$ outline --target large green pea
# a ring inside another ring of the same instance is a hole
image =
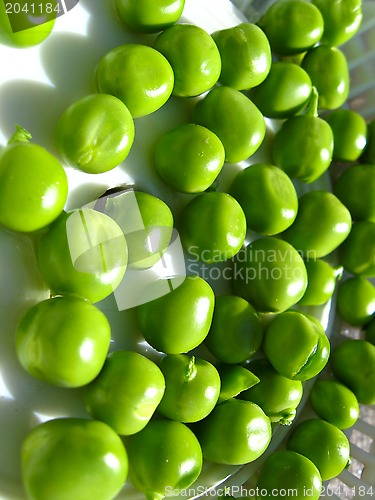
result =
[[[344,104],[348,97],[350,84],[348,64],[344,53],[336,47],[332,47],[324,45],[320,45],[307,52],[302,61],[301,66],[307,73],[311,79],[312,85],[316,87],[319,97],[318,105],[319,109],[324,109],[329,110],[338,108]]]
[[[295,221],[283,234],[284,239],[301,252],[305,258],[314,259],[326,256],[336,249],[348,236],[351,229],[351,218],[350,213],[346,207],[342,204],[338,198],[331,193],[326,191],[311,191],[301,196],[299,200],[299,209]]]
[[[354,223],[349,235],[339,249],[339,260],[345,270],[353,274],[365,277],[375,277],[375,222],[365,221],[359,221]]]
[[[282,312],[296,304],[302,298],[307,286],[307,275],[305,265],[298,251],[285,241],[272,237],[258,239],[249,244],[244,250],[239,252],[234,262],[233,275],[234,288],[237,294],[250,302],[259,312]]]
[[[254,24],[248,23],[242,23],[236,26],[214,32],[211,35],[218,47],[222,61],[220,77],[219,79],[220,83],[238,90],[244,90],[252,88],[258,85],[265,79],[269,72],[272,60],[271,55],[271,50],[268,39],[262,30]]]
[[[215,133],[223,143],[225,151],[225,160],[230,163],[236,163],[248,158],[256,152],[263,141],[266,131],[266,127],[264,118],[262,114],[253,102],[241,92],[226,86],[217,86],[211,90],[208,94],[195,105],[193,109],[193,121],[198,124],[206,127]]]
[[[309,101],[312,89],[312,85],[310,77],[306,71],[301,67],[295,64],[289,62],[279,61],[272,64],[269,74],[261,84],[249,91],[249,96],[264,115],[269,118],[285,118],[297,114],[305,108]]]

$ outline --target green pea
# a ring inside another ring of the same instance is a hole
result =
[[[304,182],[309,183],[313,182],[319,178],[328,169],[332,162],[334,145],[334,138],[332,130],[328,123],[317,115],[317,105],[318,95],[314,87],[311,100],[305,113],[291,117],[284,121],[281,126],[277,131],[271,144],[271,153],[274,163],[293,179],[298,179]]]
[[[173,91],[173,95],[183,97],[190,97],[199,95],[211,89],[216,83],[220,75],[221,67],[221,60],[219,51],[215,43],[209,34],[203,29],[197,26],[190,24],[177,24],[164,30],[157,38],[154,43],[154,48],[164,55],[171,65],[175,77]]]
[[[221,71],[219,80],[222,85],[228,86],[238,90],[246,90],[254,87],[262,83],[268,74],[271,66],[271,50],[268,39],[262,30],[254,24],[248,23],[242,23],[233,27],[217,31],[211,34],[219,50],[221,58]]]
[[[248,229],[263,235],[272,235],[280,233],[288,228],[294,221],[297,215],[298,203],[298,197],[294,186],[288,175],[274,165],[264,164],[254,164],[244,169],[237,174],[230,188],[231,195],[239,202],[245,213]]]
[[[337,308],[338,312],[343,319],[352,325],[357,326],[363,326],[370,321],[371,317],[375,314],[375,287],[370,281],[363,277],[359,276],[355,276],[348,279],[341,284],[338,289],[337,300]]]
[[[340,264],[344,267],[344,269],[353,274],[365,277],[375,277],[375,222],[365,221],[359,221],[354,223],[349,235],[340,247],[338,252]]]
[[[177,22],[182,14],[186,0],[140,0],[136,1],[128,0],[115,0],[115,6],[120,19],[127,27],[137,32],[148,33],[157,32],[163,30]]]
[[[238,253],[244,242],[246,235],[246,220],[244,212],[238,202],[230,194],[218,192],[205,192],[194,198],[185,206],[180,215],[178,227],[182,245],[194,259],[207,263],[215,263],[229,260]]]
[[[83,396],[86,409],[92,418],[105,422],[120,435],[132,435],[143,429],[149,422],[163,396],[165,389],[165,382],[163,374],[154,362],[137,352],[119,350],[109,354],[101,371],[94,381],[85,388]]]
[[[128,109],[123,102],[113,96],[105,94],[93,94],[80,99],[69,106],[62,115],[59,120],[56,133],[57,137],[57,146],[64,161],[69,165],[85,172],[94,174],[106,172],[118,166],[128,155],[133,144],[135,131],[133,119]]]
[[[324,30],[321,42],[328,45],[335,46],[342,45],[356,34],[362,22],[362,4],[361,0],[336,0],[333,2],[328,2],[325,0],[312,0],[312,3],[317,6],[322,14],[324,21]]]
[[[314,259],[326,256],[335,250],[348,236],[351,229],[351,218],[350,213],[346,207],[342,204],[338,198],[328,191],[311,191],[299,197],[299,207],[297,216],[294,222],[283,234],[283,238],[301,252],[306,259]]]
[[[357,164],[352,165],[341,174],[334,184],[333,189],[334,193],[350,211],[352,218],[356,221],[367,220],[375,223],[375,199],[374,195],[375,189],[375,166],[371,164]]]
[[[346,109],[336,109],[325,118],[332,130],[334,137],[334,143],[333,158],[336,160],[346,162],[353,162],[359,159],[365,148],[367,140],[367,127],[365,119],[358,113],[352,110]]]
[[[282,1],[277,1],[272,4],[260,20],[258,24],[263,29],[269,40],[272,50],[279,55],[290,55],[300,53],[310,49],[319,41],[323,34],[324,24],[323,18],[321,13],[317,7],[311,3],[299,0],[286,0]]]
[[[332,267],[329,263],[321,259],[308,259],[305,263],[308,279],[308,284],[305,293],[299,302],[300,305],[307,306],[318,306],[324,304],[330,300],[334,292],[336,285],[336,280],[342,271],[342,267],[336,268]]]
[[[285,377],[302,381],[311,379],[321,372],[328,362],[330,351],[330,343],[321,324],[316,319],[309,315],[296,311],[286,311],[276,316],[271,322],[265,331],[264,341],[263,346],[266,356],[275,370]]]
[[[349,72],[347,60],[343,52],[336,47],[332,47],[324,45],[320,45],[307,52],[302,61],[301,66],[307,73],[311,79],[313,87],[316,87],[319,96],[318,105],[319,109],[330,110],[338,108],[344,104],[348,97],[349,93]]]
[[[236,294],[247,300],[260,312],[282,312],[293,306],[302,298],[307,286],[307,275],[305,265],[299,253],[289,243],[277,238],[270,237],[255,240],[235,257],[233,273],[233,283]]]
[[[310,393],[310,400],[312,408],[319,417],[336,426],[340,429],[347,429],[355,424],[359,417],[359,406],[358,401],[354,393],[347,387],[343,384],[335,380],[325,379],[316,381]]]
[[[264,115],[269,118],[286,118],[302,111],[307,105],[309,101],[312,89],[312,85],[310,77],[306,71],[301,67],[289,62],[280,61],[272,63],[269,73],[265,80],[259,85],[249,91],[249,96]]]
[[[234,295],[223,295],[216,298],[212,323],[208,334],[204,343],[212,354],[219,360],[225,363],[241,363],[254,356],[261,346],[263,335],[263,330],[261,321],[253,306],[243,299]]]
[[[239,91],[225,86],[218,86],[213,89],[193,107],[192,117],[194,122],[206,127],[216,134],[223,143],[225,151],[225,161],[231,163],[237,163],[250,157],[258,150],[264,139],[266,131],[266,127],[264,118],[260,111],[249,98]]]
[[[174,82],[174,74],[171,66],[165,57],[159,52],[153,48],[142,44],[125,44],[112,49],[102,57],[96,69],[96,84],[99,92],[112,95],[124,102],[134,118],[145,116],[155,112],[165,104],[172,93]]]

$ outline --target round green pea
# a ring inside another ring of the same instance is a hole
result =
[[[222,84],[238,90],[246,90],[254,87],[263,82],[270,70],[272,60],[270,44],[263,30],[254,24],[248,23],[242,23],[233,27],[217,31],[211,34],[219,50],[221,58],[221,70],[219,81]]]
[[[359,159],[365,148],[367,140],[367,125],[365,119],[358,113],[352,110],[346,109],[336,109],[329,114],[325,119],[330,126],[332,130],[334,138],[334,143],[333,158],[338,161],[347,162],[353,162]]]
[[[286,0],[282,1],[277,1],[272,4],[260,20],[258,24],[264,31],[271,45],[272,51],[280,55],[289,55],[298,54],[310,49],[319,41],[323,34],[324,27],[324,23],[322,15],[318,8],[311,3],[299,0]]]
[[[68,165],[90,174],[107,172],[120,164],[128,155],[133,144],[135,131],[133,119],[128,109],[122,101],[111,95],[103,94],[92,94],[76,101],[67,108],[60,118],[56,129],[57,146],[64,162]]]
[[[186,0],[140,0],[136,1],[132,0],[115,0],[115,7],[122,22],[128,27],[136,32],[147,33],[152,33],[161,31],[174,24],[178,21],[182,14]]]
[[[375,222],[365,221],[359,221],[354,223],[349,235],[340,247],[338,252],[340,264],[344,267],[344,269],[353,274],[371,278],[375,276]]]
[[[305,264],[297,250],[288,243],[278,238],[270,237],[255,240],[236,256],[233,265],[233,283],[236,294],[249,301],[258,312],[282,312],[293,306],[302,298],[307,286],[307,276]]]
[[[359,406],[358,401],[354,393],[347,387],[343,384],[335,380],[327,379],[323,379],[315,382],[310,393],[310,400],[312,408],[319,417],[336,426],[340,429],[347,429],[353,426],[359,418]]]
[[[297,215],[298,203],[298,197],[294,186],[289,176],[276,166],[267,164],[254,164],[244,169],[236,175],[230,189],[231,195],[239,202],[245,213],[248,229],[263,235],[274,235],[280,233],[288,228],[294,221]]]
[[[337,300],[337,309],[342,319],[355,326],[363,326],[371,320],[371,318],[375,313],[375,286],[367,279],[360,276],[356,276],[348,279],[341,284],[338,289]]]
[[[230,259],[238,253],[244,242],[246,235],[246,220],[244,212],[238,202],[230,194],[212,191],[200,194],[188,203],[181,212],[178,223],[178,228],[182,245],[194,259],[207,263],[221,262]]]
[[[286,118],[302,111],[307,105],[311,96],[312,86],[310,77],[306,71],[301,67],[293,63],[282,61],[272,63],[270,71],[265,80],[259,85],[249,91],[249,96],[265,117],[272,118]]]
[[[327,191],[311,191],[306,193],[299,198],[299,207],[297,216],[294,222],[283,234],[283,238],[296,248],[307,259],[314,259],[326,256],[335,250],[348,236],[350,232],[352,223],[350,212],[335,195]]]
[[[176,191],[186,193],[200,193],[209,188],[218,176],[223,166],[225,158],[224,146],[218,137],[211,131],[205,127],[195,124],[182,124],[163,135],[156,144],[154,152],[154,163],[156,171],[166,184]]]
[[[276,371],[287,378],[304,381],[312,378],[322,371],[328,361],[330,353],[330,343],[321,324],[313,317],[297,311],[286,311],[276,316],[265,330],[263,347],[267,358]]]
[[[133,351],[114,351],[109,354],[101,371],[94,381],[85,388],[83,396],[86,409],[92,418],[105,422],[120,435],[131,435],[137,433],[147,425],[163,397],[165,389],[165,381],[162,372],[154,362],[142,355]]]
[[[307,306],[316,306],[325,304],[333,295],[336,285],[337,276],[340,271],[332,266],[327,262],[321,259],[308,259],[305,263],[308,279],[307,287],[305,293],[299,302],[300,305]]]
[[[217,297],[215,302],[213,318],[210,330],[204,342],[209,351],[220,361],[229,364],[242,363],[254,356],[259,349],[261,345],[263,337],[263,330],[261,321],[253,306],[242,298],[234,295],[223,295]]]
[[[366,220],[375,223],[375,199],[374,195],[375,189],[375,166],[371,164],[357,164],[352,165],[341,174],[334,184],[333,189],[334,193],[350,211],[352,217],[355,221]]]
[[[154,48],[164,55],[171,65],[174,75],[174,80],[173,95],[184,97],[190,97],[197,96],[211,89],[216,83],[220,75],[221,67],[221,60],[219,51],[215,43],[209,34],[203,29],[197,26],[190,24],[177,24],[164,30],[157,38],[154,43]]]
[[[112,49],[102,57],[96,69],[96,80],[97,88],[100,93],[113,95],[122,101],[127,107],[134,118],[145,116],[155,112],[165,104],[172,93],[174,82],[174,74],[171,66],[165,57],[158,51],[151,47],[140,44],[125,44]]]
[[[202,99],[193,107],[192,117],[194,122],[206,127],[216,134],[223,143],[225,151],[225,161],[231,163],[236,163],[246,159],[253,155],[259,148],[263,141],[266,131],[266,126],[264,118],[262,114],[252,101],[241,92],[226,86],[216,86]]]
[[[346,57],[342,51],[336,47],[331,47],[327,45],[320,45],[307,52],[302,61],[301,66],[307,73],[311,79],[313,87],[316,87],[319,96],[318,105],[319,109],[330,110],[336,109],[343,105],[348,98],[350,85],[348,63]]]

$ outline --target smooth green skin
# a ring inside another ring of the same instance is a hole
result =
[[[174,74],[171,66],[165,57],[159,52],[153,48],[142,44],[125,44],[112,49],[103,56],[96,69],[96,81],[98,92],[113,95],[122,101],[127,107],[134,119],[148,115],[160,109],[167,101],[172,93],[174,82]]]
[[[308,306],[318,306],[327,303],[331,298],[336,286],[336,281],[339,270],[335,269],[326,261],[319,259],[312,259],[305,262],[307,272],[308,282],[305,293],[299,302],[299,305]]]
[[[325,0],[312,0],[313,4],[318,7],[322,14],[324,21],[324,32],[321,41],[324,44],[335,46],[342,45],[356,34],[361,24],[362,18],[361,0],[336,0],[333,2],[328,2]]]
[[[360,276],[356,276],[348,279],[339,286],[337,296],[337,309],[339,314],[343,320],[355,326],[363,326],[371,320],[371,318],[375,313],[375,286],[367,279]]]
[[[333,155],[334,141],[333,133],[327,122],[317,116],[306,115],[292,116],[284,122],[276,133],[271,144],[271,153],[274,164],[281,168],[288,176],[294,179],[298,179],[306,183],[314,182],[326,172],[331,163]]]
[[[336,109],[343,105],[348,98],[350,85],[350,81],[348,65],[346,57],[342,51],[336,47],[332,47],[324,45],[320,45],[308,51],[302,61],[301,66],[307,73],[311,79],[313,87],[316,87],[319,96],[318,105],[319,109],[330,110]],[[330,68],[329,72],[326,68]]]
[[[185,423],[196,422],[206,417],[214,408],[218,400],[220,392],[221,382],[219,374],[214,365],[204,359],[184,354],[168,354],[162,358],[159,366],[165,378],[166,383],[166,387],[164,395],[158,407],[158,412],[168,418]]]
[[[324,24],[323,18],[318,8],[312,4],[305,1],[297,0],[285,0],[273,3],[268,9],[258,23],[267,36],[273,52],[280,55],[292,55],[304,52],[312,48],[321,38],[323,34]]]
[[[174,190],[184,193],[201,193],[211,186],[221,171],[224,164],[225,156],[224,146],[218,137],[211,130],[196,124],[181,124],[163,135],[156,144],[153,157],[155,169],[164,182]]]
[[[364,332],[365,334],[365,340],[375,345],[375,318],[374,318],[367,324]]]
[[[126,480],[128,472],[128,459],[126,450],[119,436],[105,423],[93,420],[76,418],[57,418],[40,424],[27,435],[22,444],[22,470],[23,480],[28,496],[31,500],[50,500],[51,496],[57,500],[64,500],[71,498],[77,500],[89,500],[94,498],[98,500],[110,500],[116,497]]]
[[[124,276],[127,264],[128,255],[126,241],[121,229],[114,220],[102,213],[89,209],[81,209],[68,213],[63,213],[40,239],[37,250],[37,258],[38,266],[42,276],[53,295],[66,294],[85,298],[95,303],[107,297],[117,288]]]
[[[350,428],[355,424],[359,417],[359,405],[355,394],[347,387],[338,381],[326,379],[328,380],[318,380],[314,385],[310,393],[310,402],[313,409],[318,416],[342,430]]]
[[[126,238],[128,249],[128,260],[129,266],[133,269],[146,269],[151,267],[156,264],[167,249],[171,241],[174,221],[172,212],[168,205],[161,199],[148,193],[140,191],[136,191],[128,193],[124,193],[117,197],[111,198],[108,202],[108,213],[119,225],[123,230]],[[129,195],[136,198],[133,204],[133,197],[127,205],[126,198]],[[128,231],[129,225],[129,221],[132,221],[131,226],[133,230]],[[139,227],[136,226],[139,220]]]
[[[367,220],[375,223],[375,199],[374,195],[375,189],[375,167],[371,164],[358,164],[351,166],[343,172],[341,176],[336,181],[333,188],[334,193],[349,210],[354,220],[358,221],[363,220]]]
[[[0,154],[0,224],[11,230],[19,232],[33,232],[41,229],[49,225],[59,216],[63,209],[67,198],[68,190],[67,176],[60,162],[51,154],[41,146],[22,140],[6,145]]]
[[[259,378],[253,373],[243,366],[236,364],[221,364],[218,368],[221,380],[221,388],[218,403],[228,400],[237,396],[243,391],[259,383]]]
[[[367,125],[365,119],[358,113],[352,110],[346,109],[336,109],[325,118],[325,119],[332,129],[334,137],[334,143],[333,158],[338,161],[347,162],[353,162],[359,159],[365,148],[367,140]]]
[[[33,17],[30,18],[31,7],[29,2],[20,0],[22,2],[12,2],[21,4],[21,9],[29,4],[28,13],[22,11],[13,15],[13,23],[32,26],[29,28],[24,30],[13,32],[11,23],[5,8],[5,2],[0,2],[0,44],[16,48],[26,48],[38,45],[48,38],[52,31],[55,23],[54,14],[47,15],[45,8],[46,4],[53,3],[53,0],[48,0],[35,3],[35,8],[39,10],[42,3],[42,17],[50,20],[42,24],[38,24],[39,20],[39,13],[37,13],[35,26],[33,22]]]
[[[154,48],[163,54],[169,62],[173,69],[174,79],[173,95],[181,97],[190,97],[197,96],[211,89],[216,83],[220,75],[221,67],[221,60],[219,51],[215,43],[209,34],[203,29],[197,26],[190,24],[177,24],[164,30],[157,38],[154,43]]]
[[[249,96],[265,117],[278,119],[287,118],[296,114],[303,110],[307,105],[309,101],[312,89],[312,85],[310,77],[303,68],[291,62],[280,61],[272,63],[270,71],[266,79],[257,87],[249,91]]]
[[[158,366],[152,361],[139,353],[132,351],[115,351],[109,354],[101,371],[96,379],[85,388],[83,395],[85,406],[92,418],[105,422],[120,435],[132,435],[143,429],[149,422],[163,396],[165,389],[165,382],[164,377]]]
[[[64,296],[42,301],[31,308],[22,319],[16,333],[16,346],[17,356],[21,364],[26,371],[35,377],[60,387],[80,387],[89,383],[98,375],[104,364],[110,344],[111,332],[110,325],[104,314],[88,301],[72,297]]]
[[[265,331],[263,346],[266,356],[276,371],[288,378],[303,381],[311,379],[321,372],[326,365],[328,361],[330,353],[330,343],[321,324],[311,316],[297,311],[286,311],[275,317]]]
[[[357,398],[360,404],[375,404],[375,346],[366,340],[358,339],[347,339],[332,351],[330,364],[334,376],[350,389],[351,389]]]
[[[246,220],[244,212],[238,202],[230,194],[212,191],[200,194],[188,203],[181,212],[178,223],[178,227],[182,245],[194,259],[207,263],[223,262],[235,256],[243,245],[246,235]]]
[[[234,179],[230,189],[230,194],[238,201],[245,213],[248,229],[262,235],[274,235],[280,233],[288,228],[294,221],[297,215],[298,203],[298,198],[296,190],[289,176],[277,167],[270,164],[254,164],[240,171]]]
[[[207,335],[211,324],[214,306],[214,293],[210,285],[202,278],[198,276],[186,276],[183,283],[169,293],[152,301],[143,304],[135,308],[140,331],[148,343],[159,351],[169,354],[180,354],[188,352],[201,344]]]
[[[211,34],[219,50],[221,58],[221,70],[219,81],[221,84],[239,90],[246,90],[255,87],[264,81],[270,70],[272,60],[270,44],[264,33],[257,25],[245,22],[233,27],[217,31]]]
[[[350,233],[347,239],[339,248],[339,261],[346,271],[353,274],[371,278],[375,276],[375,222],[365,221],[359,221],[354,224]]]
[[[307,286],[307,276],[305,264],[297,251],[289,243],[276,238],[270,237],[257,239],[248,245],[243,251],[238,254],[234,263],[233,282],[235,292],[253,305],[258,312],[282,312],[293,306],[302,298]]]
[[[308,458],[315,464],[319,471],[322,479],[324,481],[334,478],[342,472],[348,464],[350,457],[350,445],[347,437],[342,431],[334,425],[324,420],[317,418],[311,418],[300,422],[293,430],[287,441],[287,448]]]
[[[119,17],[126,26],[136,32],[147,33],[153,33],[164,30],[178,21],[182,14],[185,2],[185,0],[140,0],[136,1],[132,0],[115,0],[115,7]]]
[[[102,94],[91,94],[76,101],[67,108],[60,118],[57,126],[56,135],[57,146],[62,158],[65,163],[86,173],[94,174],[106,172],[118,166],[128,155],[133,144],[135,131],[133,118],[124,103],[112,95]]]
[[[314,259],[324,257],[334,251],[348,236],[351,230],[352,224],[351,216],[349,211],[336,196],[327,191],[311,191],[306,193],[299,198],[299,206],[297,216],[294,222],[283,234],[283,238],[287,241],[307,259]]]
[[[261,345],[263,337],[263,329],[261,321],[257,313],[252,305],[242,298],[234,295],[221,295],[216,298],[212,323],[207,337],[204,342],[209,351],[221,362],[230,364],[243,363],[254,355],[259,349]]]
[[[142,431],[130,437],[127,446],[129,458],[129,477],[134,486],[145,494],[146,498],[157,500],[162,498],[172,491],[182,490],[189,487],[198,477],[202,468],[202,452],[199,442],[191,430],[183,423],[170,420],[152,420]]]
[[[303,392],[302,382],[298,380],[291,380],[278,373],[266,359],[260,359],[251,362],[247,367],[260,379],[259,383],[240,394],[240,398],[249,401],[253,402],[260,406],[272,422],[277,422],[283,425],[291,425],[296,414],[296,409],[301,400]]]
[[[375,164],[375,118],[367,123],[367,142],[363,157],[369,164]]]
[[[304,456],[289,450],[278,450],[269,455],[263,465],[256,485],[258,490],[266,492],[268,494],[257,495],[257,500],[261,500],[266,498],[278,500],[285,500],[285,491],[293,491],[293,498],[297,500],[303,500],[307,497],[312,500],[319,500],[322,487],[322,480],[318,470],[314,464]]]
[[[239,91],[226,86],[218,86],[213,89],[193,107],[192,118],[194,122],[206,127],[216,134],[223,143],[225,151],[225,161],[229,163],[237,163],[250,157],[258,150],[264,139],[266,131],[265,119],[259,110],[251,100]]]
[[[270,420],[259,406],[252,402],[235,399],[230,399],[218,405],[214,409],[205,419],[198,423],[198,427],[195,431],[201,444],[204,459],[212,463],[235,465],[245,464],[253,461],[262,455],[269,445],[272,433]]]

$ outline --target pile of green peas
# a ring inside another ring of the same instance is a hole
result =
[[[311,392],[311,404],[318,417],[300,422],[293,430],[284,449],[270,454],[260,471],[258,482],[259,498],[269,498],[272,490],[296,488],[300,497],[319,498],[322,482],[338,475],[349,462],[349,443],[343,431],[356,423],[360,404],[374,404],[375,333],[375,292],[370,278],[375,276],[374,148],[375,126],[344,106],[349,92],[349,76],[345,56],[338,47],[357,31],[361,20],[360,2],[352,2],[348,13],[326,1],[278,0],[256,24],[246,23],[210,34],[194,25],[178,24],[185,2],[115,0],[118,16],[130,30],[158,34],[152,45],[128,44],[110,50],[98,63],[96,71],[97,92],[71,104],[55,127],[60,160],[30,141],[30,134],[19,126],[0,157],[0,223],[9,230],[24,233],[41,232],[36,251],[40,271],[52,297],[32,307],[22,319],[15,336],[18,361],[32,375],[60,387],[83,387],[88,419],[58,418],[39,425],[26,437],[22,450],[23,483],[30,499],[62,498],[115,498],[129,476],[131,483],[149,498],[160,498],[190,487],[201,475],[203,461],[240,466],[256,460],[267,450],[276,424],[291,425],[303,393],[303,384],[330,367],[332,378],[319,380]],[[135,308],[141,337],[163,355],[159,364],[134,351],[109,351],[111,334],[109,322],[96,304],[114,292],[129,268],[150,268],[168,247],[171,231],[167,232],[157,251],[147,249],[146,240],[154,227],[173,228],[175,215],[164,201],[144,191],[135,193],[146,231],[140,238],[127,239],[114,219],[88,208],[67,212],[63,211],[69,189],[62,163],[94,175],[114,169],[126,159],[134,143],[136,119],[157,111],[172,97],[195,100],[190,121],[164,134],[155,146],[151,166],[170,189],[189,197],[176,222],[186,254],[208,266],[229,262],[232,268],[232,293],[219,296],[202,276],[189,275],[171,293]],[[333,352],[321,323],[298,306],[325,305],[331,298],[342,269],[352,276],[337,287],[338,312],[344,321],[365,330],[365,339],[344,341]],[[267,119],[276,120],[277,126],[270,139],[269,163],[256,163],[240,170],[225,193],[214,188],[224,165],[242,163],[258,151],[268,134]],[[339,162],[340,173],[331,192],[314,189],[313,183]],[[296,183],[312,184],[312,190],[298,197]],[[329,78],[321,72],[322,65],[332,68]],[[80,259],[72,261],[72,240]],[[85,235],[89,233],[92,244],[87,250]],[[337,256],[338,266],[332,264],[332,256]],[[199,349],[207,350],[206,360]]]

